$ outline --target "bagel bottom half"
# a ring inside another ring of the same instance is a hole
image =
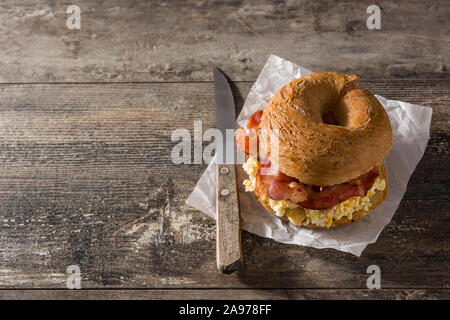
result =
[[[344,216],[338,219],[334,219],[325,225],[320,225],[316,223],[304,223],[306,213],[304,208],[299,207],[294,209],[295,210],[288,209],[285,215],[281,217],[277,215],[273,208],[270,206],[267,194],[263,194],[257,184],[253,191],[253,192],[266,210],[281,219],[298,226],[321,229],[346,225],[358,220],[369,214],[372,211],[385,200],[388,192],[388,184],[386,166],[382,163],[379,164],[380,174],[377,179],[378,182],[384,180],[384,190],[379,190],[372,187],[372,188],[365,197],[359,197],[362,198],[368,197],[370,201],[366,207],[353,212],[351,218]],[[327,211],[325,210],[313,210],[320,214],[320,211]],[[343,202],[349,201],[356,200],[352,198]]]

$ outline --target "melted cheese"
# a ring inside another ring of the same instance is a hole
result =
[[[345,217],[351,220],[354,213],[363,210],[368,211],[370,207],[370,199],[377,190],[383,191],[386,187],[386,182],[378,176],[372,187],[364,197],[356,196],[340,203],[329,209],[319,210],[306,209],[301,207],[289,200],[282,200],[278,201],[270,199],[266,194],[263,200],[268,206],[274,210],[275,214],[279,217],[286,216],[291,223],[297,226],[312,224],[317,226],[329,228],[333,222]],[[256,184],[256,176],[261,163],[249,157],[247,161],[243,166],[245,172],[249,175],[249,179],[244,180],[245,190],[248,192],[254,192]]]

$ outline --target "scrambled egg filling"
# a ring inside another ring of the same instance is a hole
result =
[[[329,209],[321,210],[306,209],[301,207],[289,200],[282,200],[278,201],[270,199],[266,194],[263,200],[269,207],[273,209],[276,215],[280,217],[286,216],[290,222],[297,226],[312,224],[317,226],[329,228],[334,222],[343,218],[352,219],[354,213],[362,210],[369,211],[370,207],[370,198],[375,194],[376,190],[383,191],[386,187],[386,182],[378,176],[372,187],[364,197],[356,196],[340,203]],[[245,171],[249,176],[249,179],[244,180],[245,191],[250,192],[254,192],[256,185],[256,175],[261,164],[250,156],[246,163],[242,164]]]

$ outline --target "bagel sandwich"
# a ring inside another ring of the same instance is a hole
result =
[[[389,119],[384,108],[374,95],[360,86],[358,76],[329,72],[319,72],[296,79],[283,86],[272,98],[262,110],[257,111],[248,121],[246,128],[239,128],[236,133],[236,144],[248,157],[243,167],[249,178],[244,180],[245,191],[253,192],[265,209],[274,215],[295,225],[314,228],[327,228],[345,225],[362,218],[374,210],[387,197],[388,185],[386,170],[383,160],[388,154],[392,146],[393,137]]]

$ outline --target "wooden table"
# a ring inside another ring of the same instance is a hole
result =
[[[357,1],[166,1],[75,1],[81,9],[81,30],[66,29],[67,5],[60,1],[14,0],[0,5],[0,298],[249,298],[449,298],[450,163],[448,153],[450,145],[449,73],[450,9],[448,1],[376,1],[381,9],[381,30],[367,30],[367,4]],[[360,74],[364,87],[385,97],[433,107],[433,115],[430,140],[424,156],[410,180],[407,191],[393,220],[384,230],[375,244],[369,245],[360,258],[330,249],[320,250],[284,244],[243,232],[244,268],[231,276],[218,273],[215,267],[215,221],[184,204],[206,165],[174,165],[170,159],[172,131],[178,127],[193,130],[194,120],[203,120],[203,131],[215,125],[215,108],[212,84],[211,65],[219,66],[231,77],[239,111],[250,88],[268,57],[272,52],[315,71],[334,71]],[[381,266],[381,290],[366,290],[367,267],[373,264]],[[71,265],[80,266],[82,290],[66,290],[67,267]]]

